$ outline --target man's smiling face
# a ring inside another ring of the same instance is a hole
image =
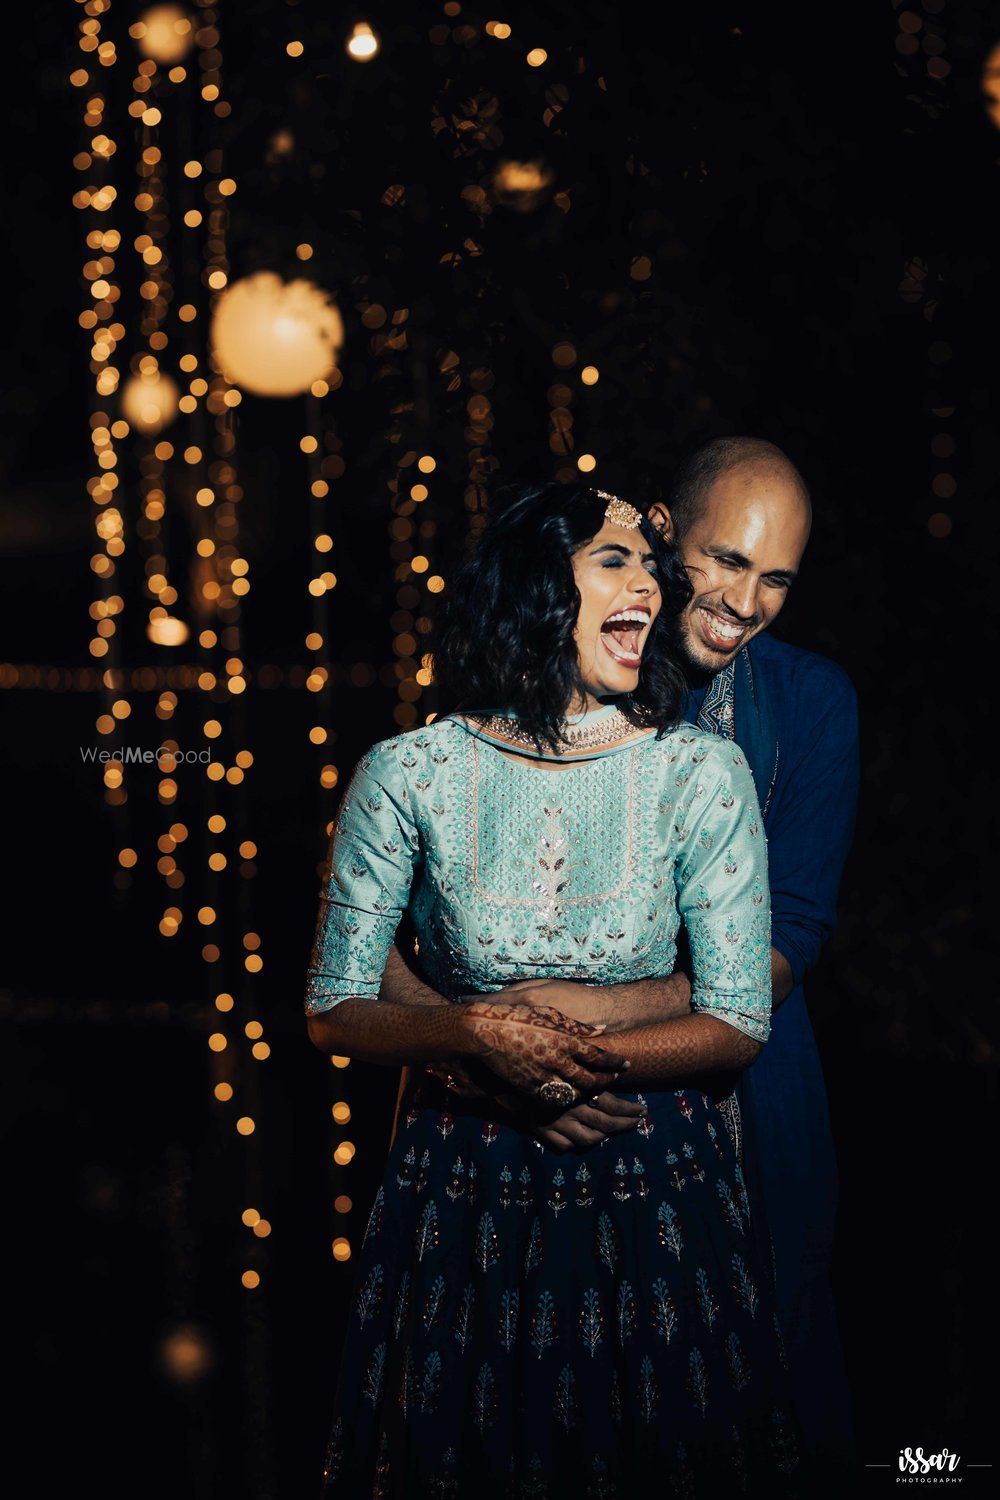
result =
[[[768,627],[778,615],[797,572],[809,534],[812,513],[794,473],[781,466],[760,466],[748,461],[718,476],[705,495],[699,512],[677,543],[695,594],[678,621],[680,643],[689,667],[697,673],[717,674],[757,634]],[[654,505],[650,518],[672,530],[667,509]]]

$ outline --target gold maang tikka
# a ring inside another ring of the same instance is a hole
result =
[[[605,524],[615,525],[627,529],[637,529],[641,526],[642,518],[641,513],[628,502],[615,495],[598,489],[594,491],[599,497],[608,501],[604,517]]]

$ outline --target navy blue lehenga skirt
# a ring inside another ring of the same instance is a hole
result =
[[[582,1151],[558,1153],[471,1102],[457,1101],[438,1080],[415,1068],[400,1106],[399,1126],[359,1253],[322,1485],[324,1500],[619,1500],[656,1495],[683,1500],[800,1495],[798,1446],[775,1310],[768,1233],[751,1212],[742,1173],[739,1111],[734,1095],[713,1096],[694,1088],[617,1093],[646,1103],[639,1127]]]

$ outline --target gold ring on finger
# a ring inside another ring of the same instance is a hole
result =
[[[577,1092],[573,1085],[564,1079],[552,1078],[540,1085],[537,1092],[540,1099],[547,1103],[553,1103],[566,1106],[576,1102]]]

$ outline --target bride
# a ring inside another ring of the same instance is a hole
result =
[[[765,842],[753,782],[738,747],[678,721],[684,681],[670,651],[667,620],[688,598],[686,576],[659,533],[625,501],[589,488],[549,484],[502,493],[474,554],[455,582],[435,666],[461,710],[375,745],[358,763],[332,830],[306,996],[309,1036],[320,1050],[410,1071],[393,1143],[360,1249],[323,1478],[324,1496],[518,1500],[643,1494],[784,1496],[797,1493],[798,1456],[771,1290],[767,1228],[752,1215],[744,1184],[734,1079],[768,1040],[770,1009],[769,907]],[[614,1031],[499,993],[520,980],[560,977],[597,986],[671,974],[683,922],[694,966],[691,1014]],[[530,1127],[623,1081],[615,1093],[635,1104],[638,1127],[571,1155],[549,1148]],[[407,1006],[378,1000],[386,960],[404,914],[418,939],[420,965],[437,1003]],[[448,1072],[503,1088],[523,1106],[515,1113],[485,1091],[448,1087]]]

